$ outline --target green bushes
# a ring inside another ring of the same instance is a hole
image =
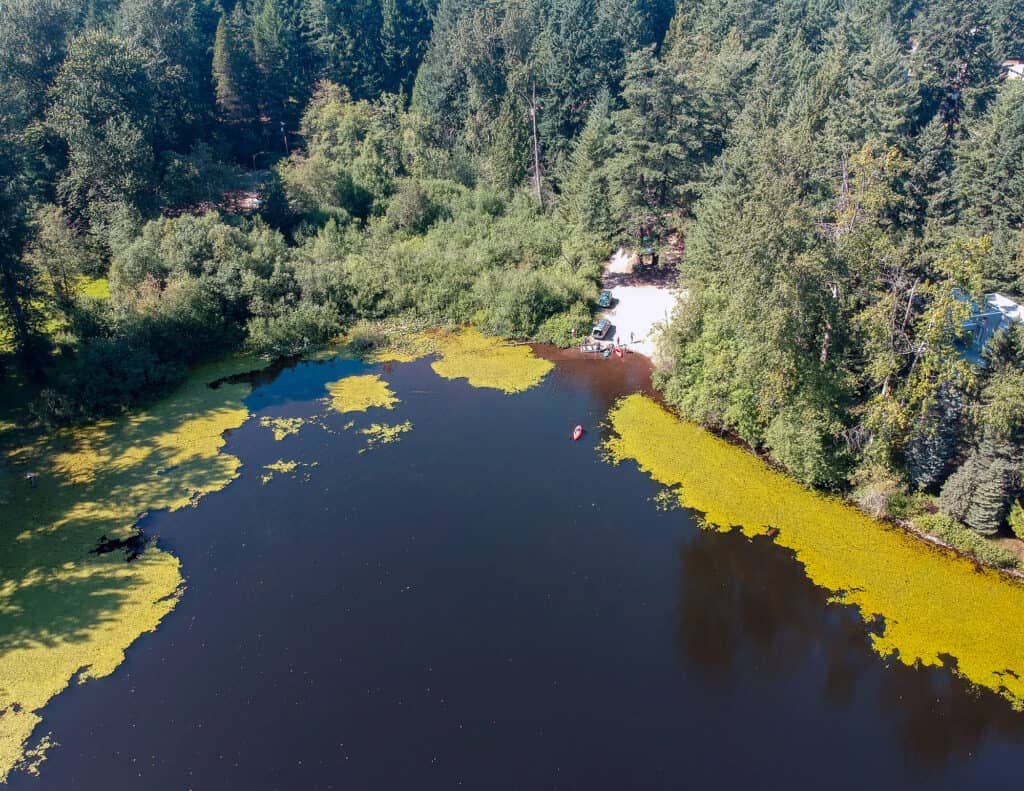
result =
[[[915,527],[923,532],[930,534],[959,550],[975,557],[982,563],[1000,568],[1016,568],[1021,564],[1016,555],[984,538],[972,530],[960,524],[950,517],[942,514],[919,516],[914,523]]]
[[[854,488],[851,494],[851,499],[861,510],[875,518],[894,516],[892,512],[894,505],[898,508],[904,505],[906,498],[905,488],[901,477],[884,465],[871,465],[856,471],[852,478]]]
[[[576,302],[571,305],[568,311],[561,312],[545,320],[538,328],[534,336],[537,341],[553,344],[562,348],[567,348],[581,342],[589,333],[592,325],[593,319],[589,304],[582,302]]]
[[[1024,540],[1024,507],[1019,499],[1012,504],[1008,520],[1010,529],[1017,538]]]
[[[781,463],[799,480],[808,485],[834,489],[843,478],[845,471],[842,458],[835,448],[832,438],[835,428],[822,410],[807,408],[789,408],[781,411],[770,423],[765,434],[765,444],[775,459]]]
[[[328,341],[340,331],[341,323],[336,310],[332,305],[301,302],[277,315],[254,317],[247,324],[247,345],[252,351],[272,356],[288,356],[298,354],[321,345]]]
[[[389,203],[386,213],[386,217],[389,229],[414,235],[424,234],[441,216],[450,216],[446,206],[436,200],[427,187],[414,180],[406,180],[400,187]]]
[[[299,257],[340,262],[346,302],[357,316],[374,319],[406,314],[433,324],[478,324],[485,332],[520,338],[534,337],[545,322],[579,303],[587,303],[594,298],[601,250],[577,238],[564,238],[563,226],[553,217],[539,212],[526,195],[504,200],[484,189],[468,190],[454,183],[435,180],[425,183],[405,182],[393,199],[385,217],[372,221],[366,233],[323,231],[300,248]],[[578,309],[573,323],[583,329],[590,316],[583,322]],[[566,324],[563,333],[549,327],[549,336],[565,335],[571,328]],[[426,226],[426,233],[414,234],[413,229]]]

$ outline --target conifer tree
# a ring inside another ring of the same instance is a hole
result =
[[[299,116],[310,87],[304,79],[301,45],[297,27],[284,0],[263,0],[252,15],[251,20],[254,58],[260,81],[261,110],[275,123],[282,122],[288,125],[294,124]]]
[[[528,171],[530,158],[530,140],[526,112],[515,93],[509,92],[505,97],[494,125],[489,155],[493,183],[495,188],[505,193],[510,193],[524,183]]]
[[[924,421],[919,424],[904,448],[908,477],[912,485],[921,489],[927,489],[942,482],[948,473],[960,442],[961,432],[960,418],[962,411],[962,399],[960,393],[947,388],[938,397],[934,406],[928,412]]]
[[[998,96],[986,114],[966,126],[966,133],[959,143],[955,183],[957,196],[967,211],[965,217],[981,230],[989,232],[1008,229],[1019,230],[1024,227],[1024,84],[1018,81],[1010,81],[1000,89]]]
[[[862,61],[852,76],[845,123],[849,125],[851,139],[858,142],[871,138],[878,140],[887,148],[893,146],[906,147],[906,136],[912,125],[918,104],[917,85],[908,73],[902,45],[889,24],[884,24],[877,33]]]
[[[610,93],[605,89],[599,93],[588,115],[587,122],[576,143],[570,158],[568,171],[563,181],[563,192],[567,218],[578,227],[606,238],[613,233],[615,226],[611,204],[611,190],[606,170],[608,162],[613,152]]]
[[[685,207],[695,194],[695,184],[703,158],[702,142],[700,134],[701,119],[687,88],[676,81],[670,69],[655,55],[653,47],[648,47],[629,57],[622,93],[625,107],[613,115],[619,150],[611,165],[619,216],[626,226],[636,226],[649,215],[657,217],[676,207]]]
[[[237,119],[241,114],[241,99],[238,76],[234,67],[233,46],[228,28],[226,16],[222,14],[219,20],[215,35],[212,68],[216,99],[219,111],[224,119]]]
[[[430,18],[428,9],[422,0],[381,0],[380,5],[381,20],[380,25],[380,49],[383,72],[383,89],[392,92],[411,89],[416,68],[423,57],[430,31]]]
[[[237,3],[230,16],[222,15],[218,23],[214,42],[212,72],[218,110],[222,119],[228,123],[236,123],[254,118],[255,108],[252,98],[255,67],[250,26],[241,3]]]
[[[1004,521],[1011,505],[1021,491],[1021,459],[1018,451],[1009,443],[986,439],[971,452],[967,459],[947,481],[943,487],[940,496],[940,508],[982,535],[994,535]]]
[[[910,203],[910,210],[904,220],[922,234],[930,224],[935,229],[952,224],[955,220],[956,205],[953,190],[953,143],[951,125],[938,113],[917,136],[913,143],[911,155],[912,162],[905,189]]]

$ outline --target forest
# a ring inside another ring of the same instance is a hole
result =
[[[1010,0],[96,0],[0,0],[0,396],[24,403],[39,426],[60,426],[118,412],[169,391],[191,365],[241,348],[270,357],[300,354],[367,320],[403,327],[473,324],[489,334],[567,345],[590,329],[602,263],[619,244],[635,246],[639,227],[652,228],[656,246],[683,239],[678,279],[685,292],[662,339],[656,385],[680,415],[759,449],[805,485],[847,495],[873,516],[914,520],[930,532],[1004,565],[1014,559],[978,537],[1024,528],[1020,498],[1024,448],[1024,324],[996,334],[979,362],[965,358],[966,323],[991,292],[1024,296],[1024,84],[1011,62],[1024,56],[1024,10]]]

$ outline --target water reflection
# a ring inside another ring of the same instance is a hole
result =
[[[737,674],[754,674],[760,679],[792,680],[807,696],[822,699],[837,722],[859,723],[868,718],[876,725],[889,729],[912,773],[931,773],[971,760],[988,741],[998,739],[1024,745],[1024,717],[991,691],[972,687],[943,668],[909,668],[895,661],[883,662],[870,648],[868,629],[853,608],[827,604],[827,592],[809,583],[792,554],[764,537],[749,539],[737,531],[726,533],[704,531],[681,546],[679,560],[678,648],[687,673],[696,674],[725,694],[734,689]]]

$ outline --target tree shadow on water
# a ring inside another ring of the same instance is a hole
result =
[[[1024,745],[1024,714],[1014,711],[1007,700],[956,675],[953,661],[943,668],[910,668],[894,658],[883,658],[871,649],[870,632],[884,629],[884,621],[865,622],[853,607],[828,604],[829,593],[809,582],[794,554],[764,537],[749,539],[738,531],[724,532],[702,531],[680,549],[680,600],[677,637],[681,657],[688,670],[710,684],[725,688],[733,685],[737,676],[753,673],[766,680],[800,673],[805,680],[820,678],[817,694],[836,716],[851,716],[864,690],[878,690],[873,723],[890,731],[910,772],[927,775],[978,754],[991,740]],[[810,662],[820,666],[821,675],[806,671]]]
[[[83,641],[100,625],[114,620],[137,583],[133,576],[118,567],[127,564],[123,553],[114,553],[120,557],[104,558],[77,564],[71,569],[56,569],[25,581],[3,599],[4,605],[0,615],[0,653],[37,645],[56,647],[62,643]]]
[[[111,672],[123,658],[123,651],[142,633],[153,628],[172,607],[181,581],[177,560],[152,546],[131,562],[118,543],[136,534],[138,517],[151,510],[185,508],[200,494],[221,489],[237,475],[239,461],[220,452],[224,432],[241,424],[248,414],[241,400],[250,389],[247,384],[223,385],[215,390],[206,383],[234,371],[240,363],[198,371],[178,392],[149,408],[76,429],[37,434],[17,447],[0,449],[0,725],[9,744],[27,738],[32,718],[6,717],[3,712],[36,711],[83,669],[93,676]],[[0,779],[10,769],[0,762]],[[11,761],[11,754],[0,752],[0,759]],[[101,547],[114,550],[96,554]]]

